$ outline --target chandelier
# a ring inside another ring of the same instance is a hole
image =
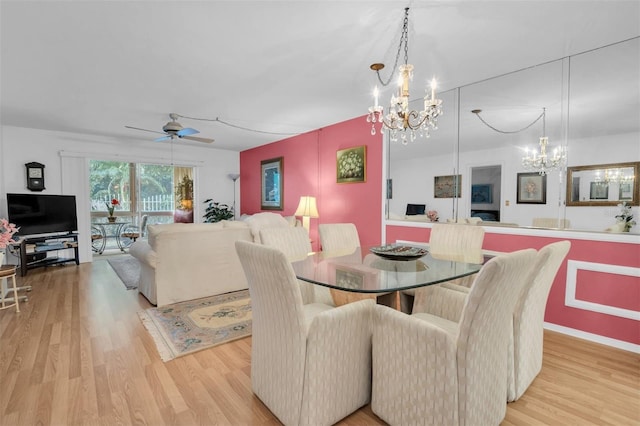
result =
[[[596,170],[595,175],[595,182],[600,183],[606,184],[613,183],[622,184],[631,183],[635,180],[635,176],[633,174],[629,175],[625,175],[622,169],[617,168],[615,169],[605,169],[603,176],[601,170]]]
[[[539,140],[540,149],[539,153],[535,149],[531,151],[527,148],[525,156],[522,159],[522,164],[527,170],[536,171],[541,175],[545,175],[549,171],[561,169],[564,166],[566,158],[566,153],[564,149],[560,148],[555,148],[551,154],[547,154],[548,137],[546,136],[546,108],[543,108],[542,116],[543,124],[543,133]]]
[[[555,148],[551,154],[547,153],[548,139],[546,135],[546,107],[542,112],[534,121],[519,130],[511,131],[504,131],[496,128],[485,121],[480,115],[483,110],[477,109],[470,111],[477,116],[481,122],[494,131],[505,134],[510,134],[519,133],[529,128],[542,118],[543,126],[542,136],[539,140],[540,150],[530,150],[526,148],[525,156],[522,159],[522,165],[528,170],[537,172],[541,175],[546,175],[548,171],[558,170],[564,167],[566,160],[566,151],[563,147]]]
[[[379,81],[384,87],[389,84],[397,67],[399,71],[398,80],[398,92],[391,97],[389,109],[385,115],[384,109],[378,102],[379,93],[377,85],[374,90],[374,105],[368,108],[367,122],[372,123],[371,134],[376,135],[376,123],[380,123],[380,130],[389,130],[392,142],[398,141],[398,134],[404,145],[408,144],[407,133],[411,141],[415,140],[417,136],[430,136],[429,131],[437,129],[437,119],[442,113],[442,100],[435,98],[436,83],[435,78],[431,81],[431,91],[424,98],[424,105],[421,111],[409,110],[409,84],[413,77],[414,66],[408,63],[408,20],[409,8],[405,8],[404,18],[401,37],[396,56],[394,67],[388,80],[384,82],[379,74],[385,65],[381,63],[374,63],[370,67],[377,75]],[[404,47],[404,64],[398,67],[398,60]]]

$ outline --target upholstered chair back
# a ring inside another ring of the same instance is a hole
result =
[[[376,307],[374,321],[372,411],[389,424],[462,425],[498,425],[506,415],[507,369],[507,349],[513,310],[520,294],[529,281],[536,253],[532,248],[495,257],[486,263],[479,272],[464,304],[459,323],[428,314],[414,314],[409,316],[385,307]]]
[[[369,402],[371,393],[371,312],[375,302],[369,300],[354,303],[338,308],[320,303],[304,304],[293,268],[283,252],[275,248],[251,242],[239,241],[235,246],[248,282],[252,307],[252,339],[251,370],[252,390],[283,424],[313,426],[332,425]]]
[[[429,242],[429,250],[432,256],[439,259],[444,259],[472,263],[483,263],[483,258],[482,247],[484,236],[484,228],[477,226],[473,226],[461,224],[434,224],[431,231]]]
[[[282,252],[274,248],[244,242],[235,245],[248,282],[252,308],[252,351],[251,355],[252,387],[255,394],[286,424],[297,424],[300,413],[301,398],[283,398],[280,389],[288,388],[302,392],[304,376],[306,329],[302,299],[297,280],[289,261]]]
[[[524,288],[530,280],[536,253],[532,248],[492,258],[480,271],[470,291],[460,319],[457,340],[457,345],[460,412],[461,419],[480,424],[498,424],[493,421],[483,421],[475,416],[484,411],[496,413],[500,412],[502,420],[506,411],[505,396],[507,392],[507,347],[511,333],[510,320],[515,306]]]
[[[307,230],[303,227],[293,227],[279,228],[265,228],[260,230],[260,237],[262,244],[276,248],[283,252],[290,261],[293,261],[305,259],[312,250],[311,244]]]
[[[437,223],[432,226],[429,242],[429,250],[432,258],[479,264],[484,262],[482,248],[484,237],[484,228],[466,224],[445,224]],[[440,291],[432,285],[424,288],[405,290],[400,293],[401,311],[409,313],[413,312],[416,308],[414,301],[417,293],[423,293],[417,298],[423,301],[428,300],[433,291]],[[469,287],[473,284],[475,274],[453,280],[442,285],[447,285],[451,283]],[[422,305],[417,309],[425,309]]]
[[[339,255],[352,253],[357,247],[360,247],[360,240],[356,226],[352,223],[334,223],[330,224],[320,224],[318,227],[321,247],[323,252]]]
[[[543,355],[543,328],[545,311],[549,293],[554,280],[561,265],[566,257],[571,246],[570,241],[561,241],[544,246],[538,253],[534,266],[534,275],[531,285],[526,286],[519,299],[514,310],[513,319],[513,341],[510,346],[509,357],[509,384],[507,397],[508,401],[515,401],[523,394],[541,370]]]
[[[305,259],[312,250],[311,244],[307,230],[303,227],[278,227],[276,228],[265,228],[260,230],[260,239],[262,244],[276,248],[284,253],[291,262]],[[315,285],[311,283],[300,280],[298,280],[304,304],[319,302],[334,305],[332,297],[328,288]]]

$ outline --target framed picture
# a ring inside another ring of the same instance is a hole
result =
[[[434,176],[434,198],[461,198],[461,175],[449,175],[445,176]]]
[[[608,196],[609,186],[606,182],[590,182],[590,200],[608,200]]]
[[[472,185],[471,196],[471,204],[492,204],[492,184],[478,184]]]
[[[619,200],[632,200],[633,198],[632,185],[634,184],[630,183],[621,183],[619,186]]]
[[[283,194],[282,190],[283,186],[283,157],[282,157],[261,161],[261,175],[262,179],[261,190],[261,209],[268,210],[283,210]]]
[[[357,271],[353,271],[340,269],[336,268],[336,277],[335,279],[336,285],[352,289],[362,289],[364,286],[364,274]]]
[[[517,204],[546,204],[546,175],[541,175],[536,172],[531,173],[517,173]]]
[[[336,161],[337,183],[351,183],[366,182],[366,146],[362,146],[339,150],[337,152]]]

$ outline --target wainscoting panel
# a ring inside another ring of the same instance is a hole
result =
[[[590,285],[590,277],[595,276],[592,274],[579,274],[578,271],[588,271],[619,275],[630,277],[640,278],[640,268],[572,260],[567,261],[567,272],[565,296],[565,304],[568,306],[589,311],[597,312],[629,319],[640,321],[640,311],[636,309],[627,309],[608,304],[579,299],[577,296],[577,290],[579,285]],[[615,292],[615,287],[616,278],[611,281],[610,291]],[[640,285],[640,281],[636,280],[636,284]]]

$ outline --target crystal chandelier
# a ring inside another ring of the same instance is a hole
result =
[[[543,108],[542,116],[543,124],[543,133],[539,140],[540,150],[539,154],[535,149],[531,151],[527,147],[525,156],[522,159],[522,164],[527,170],[536,171],[541,175],[545,175],[549,171],[561,169],[564,166],[566,158],[566,152],[562,147],[558,148],[555,148],[551,154],[547,154],[548,137],[546,137],[546,108]]]
[[[380,130],[389,130],[392,142],[398,141],[398,134],[404,146],[408,143],[407,138],[407,133],[411,141],[415,140],[417,136],[430,136],[429,131],[437,129],[437,119],[442,113],[442,100],[435,98],[436,83],[435,78],[431,81],[431,91],[424,98],[424,107],[421,111],[409,110],[409,84],[413,77],[414,66],[408,63],[408,20],[409,8],[405,8],[402,32],[393,70],[388,80],[384,82],[380,75],[380,70],[384,68],[384,63],[373,63],[370,68],[376,72],[378,79],[383,86],[387,86],[390,82],[396,68],[399,70],[397,94],[392,95],[388,112],[385,115],[384,108],[378,102],[378,86],[374,90],[374,106],[369,107],[368,111],[367,122],[372,123],[371,134],[376,135],[376,123],[380,123]],[[404,47],[404,64],[397,67],[400,55]]]
[[[613,183],[622,184],[631,183],[635,180],[635,176],[633,174],[629,175],[625,175],[622,169],[616,168],[618,169],[605,169],[603,176],[601,170],[596,170],[595,175],[595,182],[608,184]]]

